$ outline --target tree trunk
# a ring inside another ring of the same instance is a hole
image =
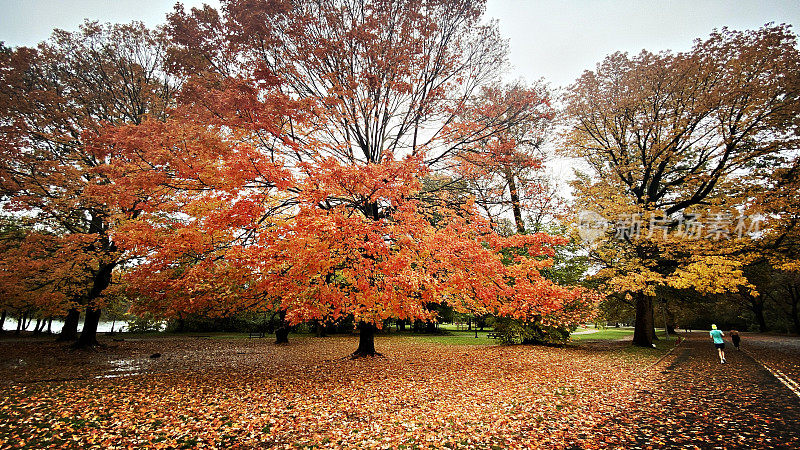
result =
[[[276,328],[275,332],[276,338],[275,344],[289,344],[288,337],[290,328],[285,321],[286,311],[280,311],[279,315],[280,325]]]
[[[506,181],[508,182],[512,204],[513,215],[518,233],[523,234],[526,232],[521,210],[521,204],[518,191],[513,173],[509,170],[506,170]]]
[[[319,320],[314,320],[313,322],[314,328],[314,332],[316,337],[327,337],[326,327],[325,323]]]
[[[288,338],[289,332],[290,331],[289,327],[284,324],[277,328],[275,332],[276,338],[275,344],[289,344]]]
[[[2,333],[3,332],[4,324],[5,321],[7,316],[7,311],[5,310],[3,310],[1,315],[0,316],[0,333]]]
[[[667,311],[667,330],[669,334],[676,334],[676,326],[675,313],[667,308],[666,313]]]
[[[52,334],[52,329],[51,331],[52,323],[52,317],[49,317],[47,321],[47,334]]]
[[[656,322],[655,319],[655,310],[654,306],[655,302],[651,296],[650,298],[650,306],[649,311],[650,317],[649,322],[651,325],[649,328],[651,335],[652,342],[659,340],[655,331]]]
[[[351,356],[353,359],[362,357],[373,356],[380,356],[380,354],[375,351],[374,343],[374,339],[376,328],[373,324],[362,322],[360,322],[358,326],[359,332],[359,344],[358,348]]]
[[[115,261],[114,263],[101,264],[94,278],[92,287],[89,293],[86,309],[86,315],[84,321],[84,326],[80,336],[75,346],[77,348],[89,348],[98,345],[97,336],[97,328],[101,314],[101,310],[95,306],[95,300],[99,298],[104,290],[111,284],[113,270],[116,265]]]
[[[740,295],[747,301],[746,306],[753,312],[760,332],[766,332],[768,329],[764,315],[764,296],[754,296],[745,290],[744,287],[740,286]]]
[[[653,298],[637,292],[635,308],[636,313],[634,334],[633,339],[633,344],[637,346],[652,348],[655,334],[653,319]]]
[[[24,312],[18,319],[17,323],[17,327],[15,333],[17,335],[19,335],[21,332],[23,325],[25,314]]]
[[[764,308],[763,301],[758,301],[756,298],[751,300],[752,309],[759,327],[759,332],[764,332],[769,331],[765,320],[764,313]]]
[[[28,312],[25,312],[22,316],[22,331],[27,331],[28,328],[32,319],[33,318],[29,316]]]
[[[789,295],[791,308],[790,314],[794,329],[794,333],[800,334],[800,316],[798,315],[800,307],[800,284],[789,284],[786,288]]]
[[[43,322],[41,318],[38,318],[33,332],[35,334],[40,334],[42,330],[40,327],[43,328]]]
[[[397,324],[398,331],[405,331],[406,329],[406,320],[399,320],[398,319]]]
[[[102,311],[98,308],[94,308],[90,303],[86,309],[83,329],[79,338],[74,346],[77,348],[89,348],[97,346],[98,342],[96,338],[97,329]]]
[[[77,308],[72,308],[68,311],[64,320],[64,324],[57,340],[58,342],[72,341],[77,338],[77,329],[79,324],[80,312]]]

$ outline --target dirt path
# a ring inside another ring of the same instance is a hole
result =
[[[586,446],[639,448],[656,447],[689,448],[800,448],[800,399],[750,356],[727,345],[727,364],[720,364],[710,340],[705,334],[693,333],[667,358],[655,367],[648,380],[639,387],[637,395],[604,423]],[[791,352],[780,353],[780,346],[770,346],[772,362],[797,357]]]
[[[778,371],[791,379],[796,383],[800,383],[800,337],[781,335],[761,335],[759,334],[743,334],[741,349],[756,358],[772,369]]]

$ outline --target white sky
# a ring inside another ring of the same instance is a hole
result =
[[[663,0],[659,1],[625,0],[488,0],[487,16],[497,20],[502,34],[509,40],[511,69],[506,78],[531,80],[543,78],[554,87],[565,86],[571,83],[585,70],[591,69],[607,55],[616,51],[638,52],[642,49],[656,51],[669,49],[676,51],[688,50],[694,39],[706,37],[714,28],[753,29],[770,22],[793,24],[796,33],[800,33],[800,0]],[[0,0],[0,40],[11,46],[34,45],[48,37],[54,27],[75,31],[85,18],[107,22],[129,22],[137,19],[152,27],[163,22],[166,14],[172,10],[176,0]],[[555,161],[549,168],[556,178],[563,180],[571,176],[571,165]],[[187,8],[205,3],[218,7],[220,2],[213,0],[199,1],[183,0]]]
[[[531,79],[543,78],[554,86],[565,86],[575,80],[583,70],[591,69],[605,56],[617,50],[636,52],[644,48],[653,51],[668,49],[679,51],[688,49],[695,38],[705,37],[714,28],[726,26],[736,29],[756,28],[768,22],[788,23],[800,28],[800,0],[663,0],[659,1],[625,0],[488,0],[487,16],[497,19],[502,33],[510,42],[510,61],[514,67],[507,77]],[[35,44],[47,38],[54,27],[74,31],[85,18],[109,22],[127,22],[139,19],[151,27],[163,22],[165,15],[172,10],[175,0],[0,0],[0,40],[11,46]],[[219,6],[216,0],[197,1],[184,0],[186,8],[204,3]]]
[[[488,0],[487,15],[498,20],[501,31],[510,41],[510,59],[515,68],[511,75],[523,77],[530,80],[543,77],[554,86],[565,86],[574,81],[584,70],[591,69],[607,55],[616,51],[638,52],[643,49],[652,51],[667,50],[682,51],[690,48],[694,39],[706,37],[714,28],[750,29],[757,28],[768,22],[787,23],[800,28],[800,0],[727,1],[691,0],[636,1],[632,0],[574,0],[570,1],[546,0],[531,1],[515,0]]]

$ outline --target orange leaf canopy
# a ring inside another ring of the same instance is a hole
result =
[[[122,203],[138,201],[137,215],[126,220],[117,230],[115,242],[139,258],[128,272],[127,283],[138,296],[140,308],[166,316],[189,311],[221,316],[243,310],[284,310],[293,324],[309,320],[336,320],[352,314],[359,321],[380,325],[387,318],[434,320],[428,304],[445,303],[460,311],[488,312],[524,318],[538,316],[569,318],[565,306],[584,299],[582,290],[557,286],[538,273],[548,265],[553,245],[563,244],[565,239],[541,234],[502,237],[495,234],[471,204],[453,208],[420,196],[422,178],[427,172],[422,156],[399,158],[387,154],[380,163],[350,164],[323,155],[288,167],[286,162],[260,153],[216,129],[178,121],[169,124],[151,123],[111,131],[118,162],[107,169],[112,180],[108,194]],[[370,217],[370,207],[384,212]]]

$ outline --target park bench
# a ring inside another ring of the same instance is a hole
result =
[[[255,337],[260,338],[264,338],[265,337],[265,333],[262,331],[253,331],[249,332],[249,338],[253,338]]]

